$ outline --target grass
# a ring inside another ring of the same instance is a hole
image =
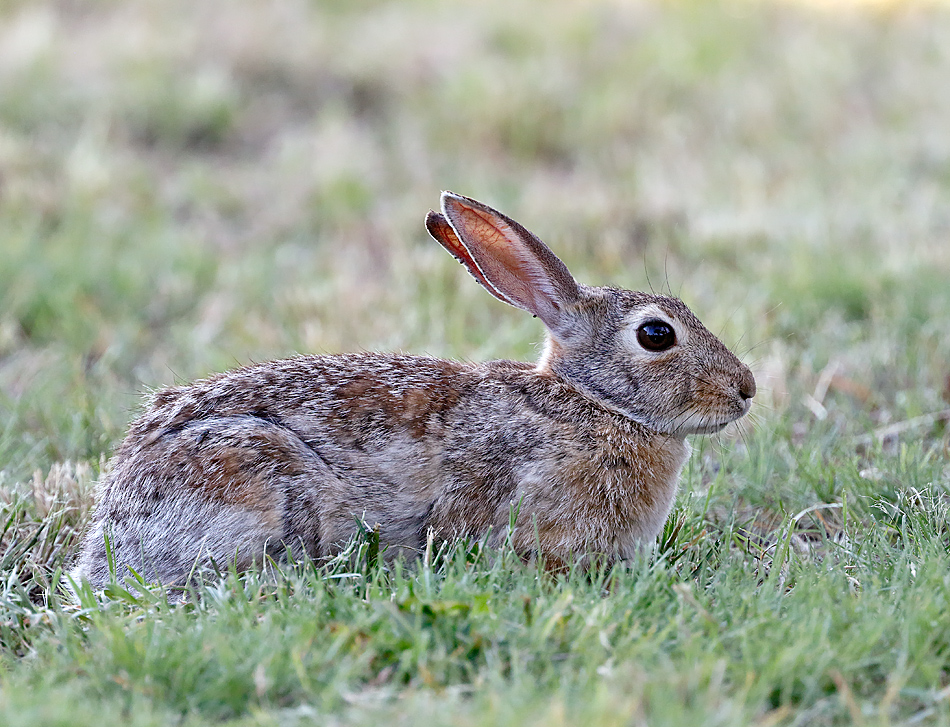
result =
[[[203,724],[724,725],[950,724],[950,244],[950,93],[950,11],[941,3],[814,4],[729,2],[468,3],[151,1],[83,5],[12,0],[0,11],[0,724]],[[115,588],[67,603],[60,587],[92,504],[94,482],[147,389],[298,351],[403,350],[469,359],[534,358],[541,332],[536,321],[487,297],[423,232],[422,218],[445,188],[487,200],[539,233],[584,281],[675,292],[754,367],[760,388],[752,422],[712,439],[696,439],[673,515],[654,555],[621,572],[553,576],[470,542],[385,569],[374,561],[370,536],[354,543],[350,560],[223,576],[180,605],[168,605],[160,590]]]

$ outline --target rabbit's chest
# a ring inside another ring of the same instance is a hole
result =
[[[675,498],[681,471],[690,454],[690,446],[684,439],[655,434],[644,440],[624,438],[605,447],[599,470],[603,479],[597,491],[601,497],[607,513],[616,513],[615,517],[608,516],[607,521],[615,530],[616,544],[622,555],[631,556],[638,547],[651,544],[662,530]],[[614,509],[609,508],[609,503],[617,503]]]
[[[610,427],[599,427],[584,444],[565,443],[561,457],[556,463],[522,482],[525,505],[538,525],[538,532],[551,548],[573,550],[583,549],[618,553],[623,557],[630,557],[640,545],[651,543],[661,531],[674,499],[680,472],[689,455],[689,445],[682,439],[641,431],[632,432]]]

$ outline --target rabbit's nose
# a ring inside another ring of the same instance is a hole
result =
[[[743,400],[747,400],[753,398],[756,393],[756,384],[752,372],[747,368],[745,368],[742,374],[739,384],[739,393]]]

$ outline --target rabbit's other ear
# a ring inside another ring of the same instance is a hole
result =
[[[503,302],[516,306],[519,305],[501,293],[494,286],[482,273],[478,266],[443,215],[430,210],[425,219],[426,228],[430,235],[455,257],[482,286],[495,297]]]
[[[571,322],[565,311],[579,299],[578,285],[566,267],[543,242],[517,222],[478,201],[450,192],[443,192],[441,199],[442,212],[464,250],[463,261],[474,276],[500,298],[537,316],[554,333],[562,332]]]

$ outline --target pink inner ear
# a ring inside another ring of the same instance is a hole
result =
[[[431,236],[435,239],[459,261],[463,264],[472,276],[487,290],[495,297],[504,302],[513,305],[518,305],[499,291],[484,275],[478,265],[460,240],[447,220],[440,214],[430,211],[425,220],[426,227]]]
[[[526,249],[519,233],[501,217],[471,206],[457,199],[451,199],[456,214],[451,221],[458,226],[459,236],[465,240],[471,240],[471,256],[496,289],[502,292],[503,299],[540,317],[548,323],[546,313],[556,295],[544,270],[534,255]]]

